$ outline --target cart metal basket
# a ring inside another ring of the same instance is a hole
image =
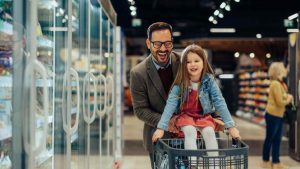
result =
[[[153,147],[154,168],[157,169],[248,169],[248,146],[243,141],[239,140],[231,140],[224,138],[218,138],[219,149],[215,150],[206,150],[203,138],[197,139],[197,150],[188,150],[184,149],[184,139],[174,139],[159,139]]]

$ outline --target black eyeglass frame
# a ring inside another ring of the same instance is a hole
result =
[[[159,41],[150,41],[152,44],[154,48],[159,49],[160,49],[163,44],[167,49],[168,47],[168,49],[173,47],[173,41],[171,40],[172,41],[167,41],[163,42]],[[170,43],[171,46],[167,45],[166,44],[166,43]]]

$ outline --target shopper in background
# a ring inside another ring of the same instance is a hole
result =
[[[268,73],[271,83],[269,89],[269,94],[266,109],[265,119],[266,123],[266,136],[263,147],[263,161],[262,166],[263,168],[282,169],[286,169],[289,168],[280,163],[279,154],[280,147],[282,135],[283,117],[285,110],[285,106],[290,103],[291,103],[293,99],[292,95],[287,93],[287,85],[283,82],[283,78],[287,76],[287,71],[284,66],[283,62],[273,62],[270,67]],[[270,152],[272,146],[272,164],[270,161]]]
[[[174,112],[179,111],[179,115],[176,120],[175,124],[184,134],[185,139],[184,144],[185,149],[190,149],[194,150],[197,149],[196,138],[197,140],[197,131],[200,131],[205,143],[207,149],[218,149],[218,145],[215,133],[215,127],[216,125],[211,114],[213,112],[213,107],[219,112],[225,124],[225,128],[229,128],[230,135],[234,138],[240,138],[239,131],[235,128],[235,124],[231,116],[221,92],[214,78],[213,71],[207,60],[204,50],[200,46],[194,45],[190,45],[183,51],[181,59],[181,66],[176,77],[168,97],[167,103],[161,118],[157,126],[157,129],[153,135],[152,141],[154,142],[163,137],[164,131],[168,131],[168,123]],[[208,152],[208,156],[218,156],[218,152]]]
[[[130,86],[133,104],[133,109],[136,116],[144,122],[144,128],[143,139],[145,148],[149,153],[152,167],[153,169],[152,146],[151,138],[160,118],[166,103],[168,93],[175,77],[180,63],[180,56],[172,52],[173,47],[172,26],[163,22],[157,22],[150,25],[147,31],[147,37],[146,44],[151,53],[148,57],[132,69],[130,75]],[[170,124],[170,131],[174,130]]]

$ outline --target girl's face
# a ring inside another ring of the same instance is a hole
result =
[[[199,82],[202,72],[203,68],[203,62],[202,58],[198,55],[194,53],[190,52],[189,54],[188,52],[187,59],[187,69],[189,76],[190,80],[194,82]]]

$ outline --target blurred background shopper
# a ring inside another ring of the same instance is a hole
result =
[[[268,73],[271,80],[269,91],[269,95],[267,104],[265,117],[266,125],[266,135],[263,147],[263,160],[262,167],[264,168],[283,169],[287,169],[288,167],[282,164],[279,159],[281,139],[282,137],[283,117],[285,110],[285,106],[293,101],[293,95],[287,93],[287,85],[283,82],[283,78],[287,76],[287,71],[282,62],[273,62],[270,67]],[[272,146],[272,163],[270,160],[270,152]]]

